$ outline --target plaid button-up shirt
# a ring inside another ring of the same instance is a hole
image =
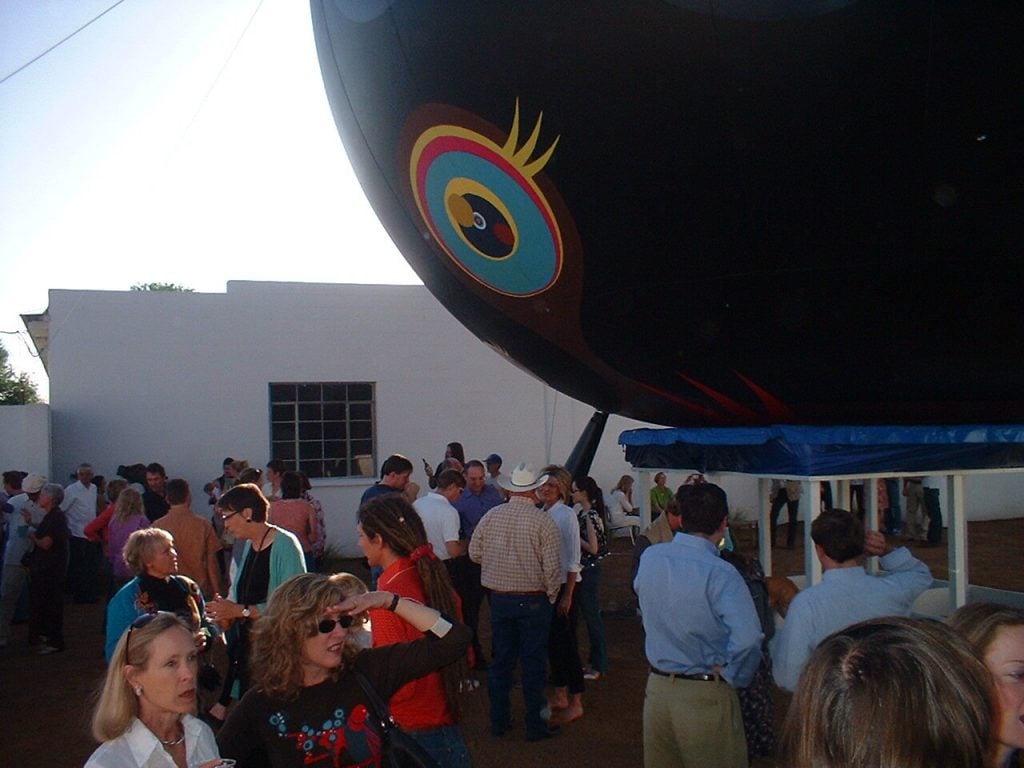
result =
[[[469,545],[469,555],[472,560],[481,564],[481,582],[484,587],[501,592],[545,592],[553,604],[565,577],[561,564],[559,530],[549,515],[536,507],[532,500],[525,496],[513,496],[508,502],[492,508],[478,524]]]

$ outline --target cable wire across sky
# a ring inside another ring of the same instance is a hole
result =
[[[113,4],[57,42],[17,68],[7,75],[0,79],[0,86],[4,83],[70,40],[91,25],[123,3],[126,0],[117,0]]]

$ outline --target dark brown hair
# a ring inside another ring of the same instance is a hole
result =
[[[864,551],[865,534],[863,522],[850,512],[844,509],[835,508],[822,512],[811,524],[811,536],[814,543],[819,545],[828,557],[838,562],[845,562],[861,556]]]
[[[682,530],[687,533],[715,534],[728,514],[727,497],[723,489],[713,483],[698,483],[700,484],[680,485],[675,496],[679,509],[678,514],[682,516]]]
[[[217,508],[239,513],[248,508],[252,510],[251,520],[257,522],[266,522],[269,503],[257,485],[250,483],[242,483],[233,487],[227,491],[218,499]]]
[[[429,544],[422,520],[411,504],[401,494],[393,493],[376,497],[365,503],[359,510],[358,517],[365,536],[372,538],[379,535],[397,556],[411,558],[422,583],[427,605],[450,617],[461,619],[456,600],[455,591],[443,561],[428,553]],[[456,717],[459,710],[459,685],[468,675],[468,666],[464,658],[440,670],[450,712]]]

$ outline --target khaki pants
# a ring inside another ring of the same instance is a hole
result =
[[[908,482],[905,487],[906,493],[906,512],[903,529],[904,537],[921,540],[925,539],[928,527],[928,517],[924,505],[924,489],[922,484]]]
[[[694,681],[657,675],[651,673],[647,683],[643,714],[644,768],[748,768],[747,751],[739,702],[735,691],[724,681]]]

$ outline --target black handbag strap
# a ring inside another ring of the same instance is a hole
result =
[[[353,665],[351,670],[357,682],[367,697],[373,715],[383,732],[398,727],[387,706],[368,678],[357,668]]]

